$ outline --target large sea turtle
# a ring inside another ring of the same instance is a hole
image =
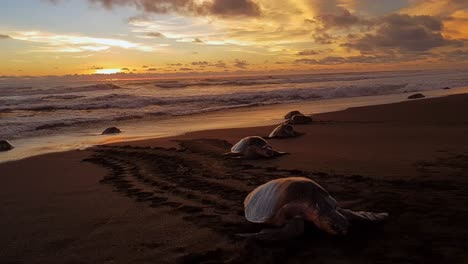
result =
[[[294,130],[293,126],[289,124],[281,124],[272,131],[268,137],[269,138],[285,138],[294,137],[304,134]]]
[[[251,237],[261,240],[279,240],[291,238],[301,235],[304,231],[304,221],[312,222],[320,229],[332,235],[346,235],[349,227],[352,222],[370,223],[383,221],[388,217],[388,213],[356,212],[346,209],[339,208],[335,199],[331,197],[327,191],[315,182],[309,179],[301,177],[293,177],[273,180],[256,188],[246,198],[244,202],[245,212],[245,217],[249,222],[267,224],[277,228],[265,229],[258,233],[248,234],[240,234],[244,237]]]
[[[260,137],[256,136],[250,136],[242,139],[231,148],[231,152],[224,154],[226,156],[242,156],[253,159],[256,158],[269,158],[273,157],[287,154],[287,153],[274,150],[270,144],[264,139]]]
[[[4,140],[0,140],[0,151],[8,151],[14,148],[8,141]]]

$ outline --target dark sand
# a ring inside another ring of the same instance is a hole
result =
[[[297,130],[308,134],[294,139],[269,140],[274,147],[293,154],[272,160],[247,161],[222,158],[221,154],[240,138],[250,135],[267,135],[273,127],[263,127],[195,132],[177,137],[96,147],[88,151],[76,151],[46,155],[0,165],[0,263],[468,263],[468,140],[468,94],[441,98],[413,101],[395,104],[350,109],[345,111],[317,115],[318,124],[296,126]],[[388,211],[391,216],[385,224],[374,226],[354,226],[347,237],[331,237],[308,225],[305,236],[289,242],[264,244],[237,238],[234,234],[258,231],[261,227],[247,222],[243,216],[243,198],[255,187],[272,179],[289,176],[302,176],[311,178],[327,189],[340,202],[351,210]]]

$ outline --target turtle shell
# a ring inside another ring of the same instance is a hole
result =
[[[335,209],[337,203],[329,194],[328,192],[315,182],[309,179],[301,177],[292,177],[273,180],[258,187],[249,194],[244,201],[245,216],[248,221],[255,223],[270,223],[280,211],[283,206],[290,204],[297,204],[304,205],[304,208],[315,208],[323,212],[323,211]]]
[[[121,133],[121,130],[119,128],[115,127],[110,127],[106,129],[102,132],[102,135],[111,134],[116,134]]]
[[[251,136],[242,139],[231,148],[231,152],[234,153],[240,153],[244,152],[247,148],[247,147],[255,145],[259,147],[269,146],[268,142],[264,139],[260,137],[256,136]]]
[[[13,147],[8,141],[4,140],[0,140],[0,151],[7,151],[13,149]]]
[[[287,119],[289,119],[296,115],[303,115],[301,112],[297,111],[293,111],[289,112],[288,114],[286,114],[284,118]]]
[[[270,138],[279,137],[290,137],[295,135],[295,132],[293,127],[289,124],[281,124],[272,131],[269,136]]]

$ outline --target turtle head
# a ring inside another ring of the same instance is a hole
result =
[[[267,145],[261,148],[261,151],[265,157],[273,157],[275,155],[275,151],[273,150],[271,146]]]
[[[326,212],[321,212],[317,218],[316,224],[317,224],[320,229],[330,234],[335,235],[346,235],[350,224],[346,217],[344,216],[336,210],[330,210]]]
[[[275,151],[268,145],[262,146],[252,145],[254,146],[249,146],[246,156],[250,158],[259,158],[257,157],[269,158],[273,157],[275,155]]]

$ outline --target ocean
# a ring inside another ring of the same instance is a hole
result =
[[[187,132],[197,129],[229,127],[238,127],[243,125],[266,124],[257,118],[269,116],[246,114],[236,122],[235,116],[231,116],[230,123],[223,122],[219,115],[236,110],[252,113],[253,109],[261,109],[305,103],[324,107],[313,112],[321,112],[354,106],[353,102],[359,105],[366,105],[397,101],[407,97],[397,97],[391,96],[417,92],[440,91],[447,88],[468,87],[468,70],[430,70],[428,71],[402,71],[316,74],[273,76],[177,79],[169,80],[116,80],[86,81],[75,78],[24,78],[0,77],[0,139],[5,139],[24,147],[22,151],[16,149],[8,154],[0,153],[0,161],[10,160],[36,154],[87,146],[105,141],[97,135],[107,126],[128,127],[118,140],[126,140],[168,135]],[[193,122],[195,115],[204,125],[187,125],[188,120]],[[203,116],[219,116],[214,120],[199,118]],[[329,108],[330,104],[336,104],[336,100],[341,100],[338,106]],[[278,121],[270,118],[267,123]],[[36,151],[30,150],[33,145]],[[387,99],[379,100],[379,96]]]

